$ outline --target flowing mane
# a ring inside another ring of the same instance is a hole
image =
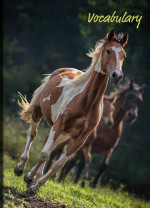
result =
[[[106,41],[104,39],[102,40],[96,44],[95,49],[95,50],[90,51],[92,52],[87,53],[88,56],[92,58],[92,62],[91,64],[83,74],[77,77],[72,80],[73,84],[78,85],[81,83],[82,83],[90,77],[98,60],[98,59],[100,56],[103,50],[104,46],[104,45]]]

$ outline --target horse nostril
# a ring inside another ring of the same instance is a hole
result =
[[[117,74],[115,73],[117,72],[113,72],[112,77],[114,77],[115,78]]]
[[[132,116],[134,115],[130,112],[129,111],[128,116],[132,117],[130,116]]]
[[[123,75],[119,75],[121,76],[118,78],[122,79],[123,77]]]
[[[134,113],[130,112],[129,111],[128,116],[131,118],[135,118],[136,116]]]
[[[109,126],[111,126],[112,125],[112,121],[109,120],[107,124]]]

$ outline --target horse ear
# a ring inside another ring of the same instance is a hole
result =
[[[123,37],[121,38],[120,43],[122,46],[123,47],[127,44],[128,40],[128,33],[126,33],[128,32],[124,33]]]
[[[115,35],[115,29],[113,29],[110,31],[109,32],[106,37],[107,42],[108,41],[112,41],[114,39]]]
[[[135,78],[133,77],[132,76],[129,86],[130,89],[133,89],[133,85]]]
[[[139,91],[140,91],[141,94],[143,94],[146,88],[146,84],[142,84]]]

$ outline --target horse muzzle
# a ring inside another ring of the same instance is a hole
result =
[[[130,125],[134,123],[136,121],[137,117],[133,112],[128,112],[126,116],[126,119],[125,119],[128,124]]]
[[[118,85],[121,80],[122,80],[123,76],[123,74],[122,73],[118,73],[115,71],[113,71],[110,75],[110,80],[112,85]]]

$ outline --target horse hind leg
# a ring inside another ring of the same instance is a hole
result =
[[[33,182],[35,179],[39,169],[41,165],[47,161],[49,159],[50,155],[51,152],[54,147],[55,149],[55,141],[60,134],[61,134],[61,130],[59,126],[55,125],[53,125],[50,131],[48,139],[43,149],[40,154],[39,159],[35,166],[31,169],[31,171],[27,173],[24,177],[24,181],[27,183],[33,183]],[[57,126],[56,128],[55,130],[55,126]],[[57,128],[58,130],[58,131],[56,130]]]
[[[31,146],[33,142],[36,137],[37,133],[37,129],[40,122],[41,117],[41,113],[40,116],[37,118],[33,118],[35,117],[35,113],[33,110],[33,115],[31,119],[31,124],[29,129],[27,133],[27,141],[24,152],[23,153],[21,156],[20,162],[18,163],[14,169],[14,171],[15,175],[20,176],[22,175],[26,165],[26,163],[29,158],[29,153]]]

